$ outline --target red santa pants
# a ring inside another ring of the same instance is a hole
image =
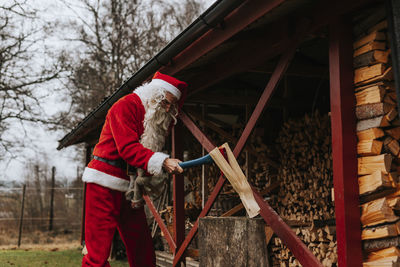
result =
[[[150,233],[143,208],[139,209],[132,209],[123,192],[116,191],[93,183],[87,183],[86,191],[85,228],[85,242],[88,254],[83,257],[82,266],[101,267],[106,267],[110,265],[107,260],[110,254],[112,240],[116,229],[119,231],[121,238],[125,245],[130,267],[151,267],[155,266],[155,254]]]

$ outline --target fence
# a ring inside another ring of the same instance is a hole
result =
[[[20,245],[22,235],[23,241],[36,243],[43,242],[40,238],[40,233],[67,234],[71,234],[78,239],[81,229],[82,207],[83,188],[79,187],[70,188],[66,187],[30,187],[25,185],[18,188],[0,188],[0,245]]]

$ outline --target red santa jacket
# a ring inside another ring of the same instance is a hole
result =
[[[118,100],[109,110],[98,142],[93,151],[93,155],[110,160],[115,160],[122,159],[132,166],[143,169],[150,174],[157,174],[161,172],[162,164],[169,155],[158,152],[154,152],[144,147],[139,141],[144,129],[143,124],[145,113],[145,109],[141,100],[137,94],[133,93]],[[126,191],[129,186],[129,178],[126,173],[126,170],[108,164],[99,160],[93,159],[88,165],[83,174],[82,181],[95,183],[119,191]]]

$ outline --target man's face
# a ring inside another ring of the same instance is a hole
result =
[[[177,102],[177,98],[172,94],[170,92],[166,92],[164,101],[162,99],[161,106],[166,110],[164,111],[169,112],[172,106],[175,106]]]

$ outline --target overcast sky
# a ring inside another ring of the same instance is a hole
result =
[[[3,171],[0,175],[0,181],[13,181],[11,180],[23,181],[27,170],[25,170],[26,162],[36,159],[47,162],[50,167],[55,166],[57,170],[56,175],[57,179],[64,180],[66,179],[71,180],[75,179],[78,166],[82,172],[83,167],[81,163],[76,161],[77,155],[74,147],[65,148],[60,151],[56,150],[59,141],[66,133],[60,132],[47,131],[45,127],[35,124],[25,124],[25,128],[28,132],[23,131],[18,123],[5,134],[11,137],[23,138],[27,140],[28,146],[16,154],[14,159],[5,161],[0,161],[0,167]],[[34,7],[39,9],[40,23],[44,23],[55,22],[56,20],[63,21],[83,15],[83,10],[79,8],[79,1],[75,0],[68,0],[67,3],[75,6],[75,13],[66,7],[62,0],[29,0],[28,3]],[[40,87],[41,91],[44,112],[50,115],[55,113],[61,109],[65,109],[66,103],[60,102],[60,93],[54,89],[62,87],[54,82]],[[36,62],[47,60],[45,55],[40,53],[46,50],[56,50],[66,45],[72,45],[62,39],[68,37],[68,31],[66,32],[60,32],[47,36],[37,45],[41,48],[36,56]],[[211,0],[203,0],[205,4],[205,10],[215,1]]]

